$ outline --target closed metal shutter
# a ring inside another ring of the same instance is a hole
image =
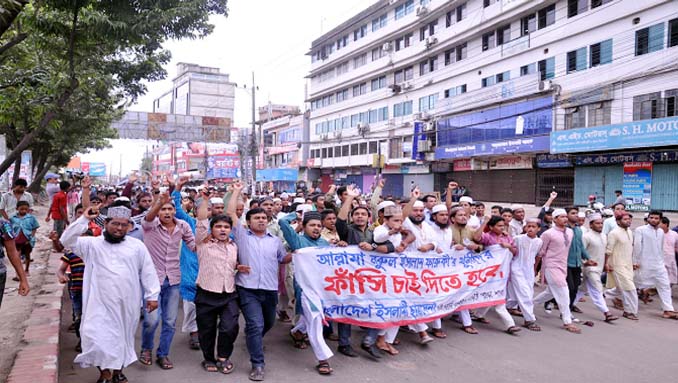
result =
[[[587,204],[589,195],[597,195],[597,202],[601,202],[608,206],[616,200],[614,190],[622,190],[623,176],[623,165],[614,165],[612,166],[580,166],[575,168],[575,183],[574,204],[582,206]]]
[[[381,195],[385,198],[390,195],[395,198],[400,198],[404,196],[403,189],[403,174],[383,174],[382,176],[385,180],[385,185]],[[408,192],[408,198],[409,196],[409,190]]]
[[[652,182],[651,207],[654,209],[669,211],[678,211],[678,164],[653,164]]]
[[[525,203],[533,204],[535,201],[535,190],[536,170],[532,169],[525,170],[503,170],[481,171],[470,171],[453,173],[452,179],[466,187],[469,193],[474,200],[496,202]]]
[[[574,201],[574,189],[575,181],[574,168],[569,168],[565,169],[537,169],[537,194],[536,205],[542,205],[550,198],[550,193],[554,190],[558,193],[557,202],[558,206],[572,205]]]

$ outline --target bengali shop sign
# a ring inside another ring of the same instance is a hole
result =
[[[630,163],[624,163],[623,170],[623,184],[622,191],[627,203],[627,209],[631,211],[649,211],[651,203],[652,162],[632,162]]]
[[[505,302],[506,287],[511,257],[509,251],[498,246],[493,246],[480,253],[450,250],[447,254],[410,252],[399,254],[383,254],[363,251],[356,246],[302,249],[294,254],[295,279],[314,306],[323,310],[326,318],[338,322],[380,328],[426,322],[445,316],[454,311],[495,305]]]

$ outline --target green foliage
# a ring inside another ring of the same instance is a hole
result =
[[[105,147],[108,139],[116,136],[109,124],[122,114],[124,107],[146,92],[145,83],[165,78],[166,73],[162,66],[170,62],[170,53],[161,47],[169,39],[198,38],[208,35],[214,28],[209,22],[210,15],[227,15],[226,0],[45,0],[28,4],[23,0],[4,0],[13,8],[0,8],[0,27],[14,16],[12,28],[0,31],[0,56],[0,134],[5,134],[9,146],[12,151],[0,166],[1,174],[24,149],[32,149],[41,164],[63,166],[74,153]]]

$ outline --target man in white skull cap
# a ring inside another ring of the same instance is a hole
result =
[[[376,208],[376,215],[373,223],[371,227],[369,228],[373,229],[383,224],[384,220],[384,209],[387,207],[392,206],[396,206],[395,202],[388,200],[379,203]]]
[[[472,198],[468,196],[462,196],[459,200],[460,205],[466,212],[468,217],[467,226],[472,229],[476,229],[481,226],[479,218],[476,215],[472,214],[472,210],[471,207],[474,202]]]
[[[127,381],[121,370],[137,360],[135,349],[135,335],[139,320],[139,302],[145,301],[148,312],[154,311],[158,306],[160,287],[155,267],[148,251],[141,241],[125,236],[130,225],[131,210],[123,206],[109,207],[103,235],[96,237],[85,237],[81,236],[88,228],[89,222],[98,216],[98,209],[91,207],[65,230],[60,239],[62,244],[80,256],[86,265],[83,284],[83,306],[81,326],[82,352],[74,360],[83,367],[97,366],[100,370],[99,382]]]

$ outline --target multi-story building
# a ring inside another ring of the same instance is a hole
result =
[[[238,144],[224,143],[185,142],[183,143],[171,143],[154,147],[152,157],[153,175],[164,175],[169,172],[181,175],[206,175],[207,180],[219,182],[229,181],[241,177],[241,156]]]
[[[276,104],[269,103],[265,106],[259,107],[258,110],[259,118],[259,122],[261,123],[282,117],[284,116],[301,114],[300,107],[292,105]]]
[[[296,191],[296,181],[305,179],[304,172],[306,167],[304,149],[308,145],[302,144],[304,132],[308,132],[308,114],[300,114],[297,107],[292,114],[284,115],[264,123],[262,127],[264,139],[264,163],[263,169],[257,171],[257,181],[266,182],[275,190]]]
[[[189,63],[177,63],[177,76],[172,80],[173,84],[171,89],[153,101],[153,113],[216,117],[224,117],[233,121],[235,93],[235,84],[229,81],[229,74],[220,73],[220,68],[207,67]]]
[[[597,194],[609,203],[615,189],[625,188],[623,162],[656,162],[652,168],[651,195],[652,207],[677,210],[678,188],[676,157],[676,100],[678,85],[678,11],[673,0],[632,1],[628,0],[380,0],[314,41],[311,47],[310,94],[310,163],[323,187],[336,182],[355,183],[367,191],[379,171],[387,181],[385,194],[404,195],[414,183],[425,191],[442,190],[450,179],[463,183],[477,200],[536,203],[544,201],[552,189],[560,192],[559,202],[585,204],[588,194]],[[618,139],[596,146],[596,134],[617,136],[625,127],[642,135],[623,143]],[[628,125],[631,121],[670,118]],[[596,127],[595,133],[575,130]],[[582,142],[564,145],[580,136]],[[589,151],[605,153],[591,157]]]

